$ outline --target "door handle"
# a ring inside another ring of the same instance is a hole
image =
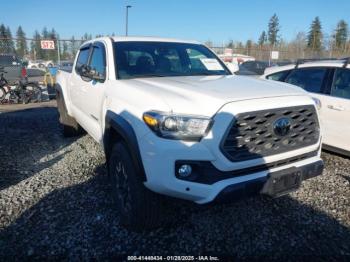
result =
[[[344,111],[345,109],[341,106],[328,105],[328,108],[333,110],[340,111]]]

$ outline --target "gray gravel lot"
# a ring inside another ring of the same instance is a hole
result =
[[[257,197],[246,199],[230,204],[211,206],[200,206],[180,201],[174,201],[169,208],[169,218],[173,223],[169,226],[154,231],[140,233],[130,232],[120,226],[118,215],[108,194],[109,188],[104,163],[105,159],[101,148],[87,135],[81,137],[66,139],[61,136],[56,107],[42,107],[0,114],[0,259],[25,257],[36,258],[44,257],[76,259],[103,258],[120,255],[188,255],[209,254],[225,256],[252,257],[260,256],[275,257],[288,257],[291,261],[295,256],[316,255],[327,260],[331,257],[335,259],[345,255],[350,256],[350,159],[325,153],[323,155],[326,165],[324,175],[305,182],[300,190],[290,195],[275,199]]]

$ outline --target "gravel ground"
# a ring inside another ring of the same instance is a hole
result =
[[[12,112],[0,113],[0,259],[25,257],[34,258],[46,257],[75,259],[104,258],[121,255],[190,255],[207,254],[238,257],[254,257],[261,256],[281,258],[286,257],[292,260],[297,256],[318,256],[328,261],[331,256],[334,260],[345,255],[350,256],[350,159],[326,153],[322,154],[326,165],[324,175],[305,182],[300,190],[287,196],[272,200],[258,196],[230,204],[211,206],[198,206],[187,202],[173,201],[169,219],[173,221],[172,225],[155,231],[138,233],[128,231],[120,226],[118,215],[108,194],[109,188],[104,164],[105,160],[101,148],[87,135],[77,138],[65,139],[61,136],[56,108],[52,107],[42,107]]]

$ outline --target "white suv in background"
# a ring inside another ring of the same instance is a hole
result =
[[[289,83],[301,87],[307,91],[312,93],[312,96],[319,99],[321,103],[320,116],[323,129],[323,147],[328,150],[347,155],[350,155],[350,126],[349,122],[350,116],[350,58],[346,58],[348,59],[298,62],[296,64],[278,67],[267,68],[264,74],[261,78],[279,81]]]

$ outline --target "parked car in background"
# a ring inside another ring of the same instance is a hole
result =
[[[267,68],[262,78],[284,82],[292,84],[301,87],[312,94],[312,96],[319,99],[321,103],[320,115],[323,126],[323,148],[343,154],[350,155],[350,72],[349,59],[342,59],[340,60],[308,61],[300,61],[296,64],[279,67]]]
[[[44,69],[48,67],[52,67],[54,66],[54,62],[50,60],[48,61],[43,60],[39,60],[33,61],[29,60],[28,63],[27,68],[37,68]]]
[[[247,61],[254,61],[255,59],[254,57],[246,55],[240,54],[218,54],[219,58],[225,62],[235,63],[235,64],[239,65]]]
[[[267,61],[260,61],[254,60],[256,61],[246,61],[239,65],[239,70],[237,73],[237,74],[242,75],[263,75],[266,68],[270,66],[269,62]]]
[[[1,55],[0,53],[0,67],[2,67],[5,72],[3,76],[7,80],[9,84],[12,84],[17,81],[26,76],[26,72],[25,68],[22,64],[22,63],[21,59],[14,54],[6,54],[2,53]]]
[[[66,61],[65,60],[61,61],[58,65],[58,69],[63,71],[70,72],[71,72],[73,67],[73,62],[71,61],[66,60],[68,61]]]
[[[103,37],[86,42],[80,47],[72,72],[58,71],[56,88],[58,109],[64,136],[78,135],[83,127],[104,149],[112,192],[123,225],[138,229],[160,225],[162,202],[158,194],[189,200],[201,204],[224,200],[231,201],[238,197],[261,193],[274,197],[281,196],[299,188],[302,181],[321,174],[323,169],[323,163],[320,157],[321,135],[315,101],[302,89],[286,84],[233,75],[221,60],[208,48],[195,41],[142,37]]]

